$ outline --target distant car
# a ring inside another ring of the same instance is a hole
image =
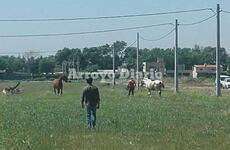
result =
[[[230,78],[225,78],[225,79],[222,84],[223,84],[222,87],[227,89],[230,88]]]
[[[230,78],[229,76],[225,75],[220,75],[220,83],[223,88],[224,88],[224,85],[223,84],[226,78]]]

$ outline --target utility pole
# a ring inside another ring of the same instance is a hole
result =
[[[64,72],[64,65],[63,67],[64,63],[63,65],[64,62],[62,62],[62,74],[66,74]]]
[[[139,32],[137,32],[137,58],[136,62],[137,60],[136,64],[137,62],[136,66],[137,64],[136,69],[136,75],[137,85],[137,89],[139,89]]]
[[[113,47],[113,86],[115,86],[115,46],[114,43],[112,49]]]
[[[216,96],[221,96],[220,80],[220,7],[218,3],[217,5],[217,40],[216,55]]]
[[[177,59],[178,61],[177,57],[178,43],[178,21],[176,18],[175,27],[175,43],[174,58],[174,64],[175,62],[174,67],[174,92],[177,93],[178,91],[178,64]]]
[[[67,70],[66,70],[68,63],[67,61],[63,61],[62,64],[62,72],[65,76],[67,74]]]
[[[73,53],[73,63],[72,61],[73,65],[72,63],[73,68],[75,68],[75,59],[74,61],[75,58]]]
[[[72,80],[74,80],[74,76],[75,66],[75,57],[73,53],[73,60],[72,64],[73,62],[72,74],[71,72],[72,76]]]
[[[77,56],[77,71],[79,74],[80,68],[79,70],[80,66],[80,59],[78,54]]]

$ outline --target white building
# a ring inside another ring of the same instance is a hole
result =
[[[78,76],[75,68],[69,68],[69,70],[68,79],[73,80],[78,79]]]
[[[165,64],[163,60],[163,59],[157,58],[157,62],[143,62],[142,65],[143,69],[142,70],[144,73],[147,72],[151,71],[149,70],[152,69],[157,72],[161,72],[163,76],[164,74],[165,76],[166,72]]]
[[[203,65],[195,65],[193,66],[193,70],[192,72],[193,78],[198,78],[196,77],[200,74],[216,74],[216,65],[205,64]],[[220,67],[220,72],[224,71],[223,70],[223,68],[221,65]]]

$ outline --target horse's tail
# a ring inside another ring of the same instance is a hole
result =
[[[145,83],[143,82],[145,81],[141,81],[141,82],[140,86],[143,87]]]
[[[20,82],[19,82],[13,87],[12,88],[13,90],[17,88],[20,84]]]
[[[162,88],[165,88],[164,84],[165,83],[161,82]]]

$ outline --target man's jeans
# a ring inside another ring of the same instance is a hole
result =
[[[128,94],[130,97],[131,92],[134,97],[134,88],[129,88],[129,92]]]
[[[96,107],[94,106],[95,107],[91,106],[86,106],[87,118],[87,123],[88,127],[93,128],[96,126]]]

